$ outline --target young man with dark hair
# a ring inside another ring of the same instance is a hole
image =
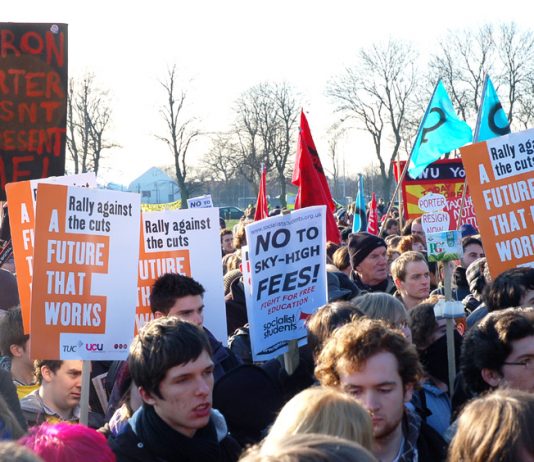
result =
[[[493,282],[486,286],[483,292],[482,297],[483,304],[476,309],[468,316],[467,321],[468,328],[472,327],[490,312],[507,308],[518,307],[534,307],[534,268],[526,267],[519,267],[507,270],[497,276]]]
[[[202,328],[172,316],[153,320],[141,330],[131,345],[128,363],[133,380],[138,387],[143,403],[129,421],[124,431],[111,442],[111,446],[117,457],[118,462],[179,460],[184,461],[237,461],[240,449],[236,442],[229,436],[223,416],[212,408],[213,373],[214,369],[209,342]]]
[[[506,387],[534,393],[534,310],[509,308],[491,313],[469,330],[463,341],[461,359],[461,369],[465,383],[471,392],[478,394],[494,389]]]
[[[430,292],[430,274],[428,264],[424,255],[419,252],[413,251],[408,251],[403,253],[392,263],[391,270],[392,276],[397,289],[397,295],[408,311],[420,303],[428,297]]]
[[[452,296],[454,300],[462,301],[471,294],[469,285],[466,274],[468,267],[476,260],[485,256],[481,240],[479,238],[472,236],[467,236],[462,239],[463,256],[460,261],[460,265],[455,267],[452,274]],[[433,295],[444,295],[445,291],[444,286],[440,284],[440,287],[432,292]]]
[[[220,234],[221,246],[222,252],[222,256],[232,253],[236,250],[235,249],[233,245],[233,233],[231,230],[227,229],[221,229]]]
[[[46,422],[68,421],[75,423],[79,421],[79,403],[81,395],[82,360],[35,360],[35,374],[39,388],[22,399],[21,406],[23,413],[29,426],[37,425]],[[96,423],[92,426],[98,427],[100,423]]]
[[[315,372],[322,386],[331,386],[351,394],[369,413],[372,419],[374,439],[373,454],[381,461],[411,461],[430,462],[444,460],[446,455],[446,442],[416,414],[408,410],[404,405],[411,400],[414,389],[423,373],[415,348],[401,333],[386,327],[381,321],[362,319],[345,325],[334,332],[319,355]]]
[[[204,306],[203,295],[205,291],[202,285],[190,277],[173,273],[167,273],[158,278],[152,288],[150,299],[151,308],[155,318],[167,316],[175,316],[182,320],[190,322],[204,329],[208,337],[210,344],[215,365],[214,375],[216,381],[227,371],[240,364],[239,360],[212,335],[203,325],[204,317],[203,318]]]
[[[30,358],[28,345],[29,335],[24,335],[21,311],[19,307],[8,311],[0,320],[0,353],[2,357],[0,366],[11,373],[12,379],[17,388],[17,392],[19,399],[21,399],[39,387],[35,380],[33,362]]]

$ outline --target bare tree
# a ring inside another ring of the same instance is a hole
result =
[[[507,110],[508,121],[512,124],[515,118],[520,128],[526,128],[534,117],[534,84],[533,76],[534,70],[534,34],[530,31],[520,31],[514,23],[496,26],[485,25],[476,30],[467,29],[452,31],[441,41],[439,51],[431,59],[429,64],[432,86],[439,77],[444,81],[452,100],[463,119],[474,121],[479,110],[485,74],[489,74],[499,90],[501,102]]]
[[[340,175],[339,168],[340,170],[339,145],[341,140],[345,133],[345,129],[341,128],[339,124],[334,124],[328,131],[329,136],[328,143],[328,156],[332,164],[332,170],[324,169],[331,175],[333,184],[334,195],[337,199],[342,195],[345,196],[345,191],[341,194],[340,189]]]
[[[226,185],[236,176],[236,163],[229,161],[238,148],[232,142],[230,135],[218,133],[212,139],[212,144],[210,149],[202,159],[202,164],[204,169],[211,177],[211,178],[222,182]]]
[[[431,57],[429,65],[431,77],[429,85],[434,85],[438,79],[442,79],[457,110],[462,118],[466,120],[478,112],[480,100],[485,74],[493,67],[496,47],[493,29],[490,25],[486,25],[475,31],[467,29],[458,31],[450,31],[445,39],[440,42],[438,53]]]
[[[174,162],[175,172],[181,196],[182,209],[187,207],[187,200],[190,196],[191,192],[191,186],[188,180],[189,168],[186,160],[190,146],[194,139],[200,135],[200,131],[195,126],[195,118],[186,118],[185,111],[185,105],[187,98],[187,94],[186,90],[177,88],[177,83],[176,66],[169,70],[165,81],[159,81],[165,91],[167,100],[165,105],[161,108],[160,112],[165,122],[167,131],[167,135],[163,136],[155,136],[160,140],[166,143],[174,157]]]
[[[366,131],[372,138],[381,174],[384,190],[389,192],[393,179],[393,160],[397,157],[402,141],[402,135],[407,116],[410,111],[411,99],[416,89],[416,70],[415,63],[417,55],[410,45],[401,42],[391,40],[384,45],[373,45],[368,49],[360,49],[358,62],[328,84],[327,92],[334,101],[342,122],[354,120],[356,128]]]
[[[67,108],[67,146],[74,165],[74,173],[82,173],[93,171],[98,174],[103,151],[118,145],[108,141],[106,135],[111,123],[111,109],[107,92],[96,86],[94,75],[88,74],[78,81],[74,79],[70,80]]]
[[[502,67],[501,81],[507,86],[508,119],[511,125],[514,118],[514,108],[518,105],[524,106],[516,111],[524,118],[527,112],[532,118],[532,113],[530,109],[533,103],[532,85],[532,75],[534,71],[534,33],[530,30],[522,32],[518,30],[514,22],[509,24],[502,24],[499,29],[499,41],[498,52]]]
[[[298,107],[294,90],[287,83],[275,83],[265,82],[252,87],[241,95],[236,104],[236,120],[233,130],[235,141],[232,159],[235,167],[254,188],[257,192],[260,171],[262,163],[266,166],[269,172],[273,171],[279,187],[281,204],[285,206],[285,197],[288,169],[288,162],[294,149],[297,130]]]

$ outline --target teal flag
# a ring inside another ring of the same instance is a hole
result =
[[[477,125],[475,131],[475,141],[478,142],[505,135],[511,132],[509,122],[500,102],[490,78],[487,75],[484,84],[481,103],[477,120]]]
[[[443,154],[460,147],[472,141],[472,132],[467,123],[458,118],[451,101],[444,86],[440,80],[436,86],[431,100],[421,124],[413,147],[408,170],[409,175],[413,178],[417,178],[429,164],[439,159]]]
[[[360,232],[367,231],[366,206],[365,198],[364,193],[364,189],[363,176],[359,175],[357,198],[356,196],[352,233]]]

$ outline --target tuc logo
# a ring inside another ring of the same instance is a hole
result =
[[[62,348],[63,352],[68,353],[76,353],[84,344],[83,342],[79,341],[78,341],[76,345],[62,345]]]

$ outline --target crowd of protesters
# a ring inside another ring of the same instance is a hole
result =
[[[177,274],[163,274],[153,285],[149,301],[155,319],[144,326],[132,342],[127,361],[92,362],[92,378],[106,373],[103,401],[91,381],[88,427],[79,423],[82,380],[82,360],[31,360],[18,300],[15,268],[0,269],[0,460],[60,462],[165,461],[379,461],[388,462],[481,461],[534,461],[534,327],[534,268],[520,267],[491,276],[484,255],[483,240],[472,225],[461,226],[463,257],[452,268],[452,297],[463,304],[464,314],[453,334],[457,373],[455,385],[450,389],[446,321],[434,307],[444,298],[444,265],[428,263],[425,236],[420,218],[402,224],[395,207],[382,221],[380,237],[364,232],[353,233],[351,210],[336,214],[342,243],[327,243],[328,304],[318,308],[307,322],[308,344],[300,348],[297,369],[289,374],[279,359],[253,363],[239,249],[246,245],[245,226],[252,221],[255,211],[251,208],[232,230],[221,223],[220,237],[228,338],[218,340],[204,325],[204,312],[215,308],[204,305],[204,287],[192,278]],[[271,214],[286,213],[278,207]]]

